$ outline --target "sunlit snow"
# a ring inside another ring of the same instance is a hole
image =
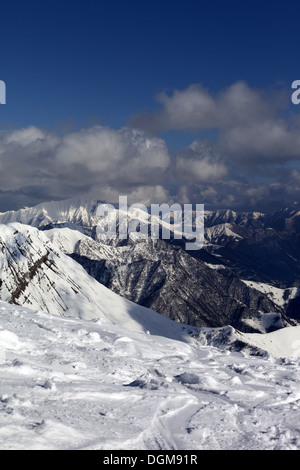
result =
[[[86,320],[61,317],[0,302],[0,445],[1,449],[106,449],[165,450],[238,449],[300,449],[300,388],[300,344],[295,341],[294,358],[255,357],[236,352],[223,351],[212,346],[202,346],[131,330],[107,323],[104,319]],[[294,340],[297,328],[286,328],[284,344]],[[264,338],[268,335],[256,335]]]

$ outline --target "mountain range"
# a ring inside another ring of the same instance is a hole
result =
[[[204,246],[201,250],[187,251],[184,239],[141,239],[134,229],[127,239],[98,240],[103,227],[95,214],[99,201],[72,199],[0,214],[0,449],[31,449],[152,450],[236,450],[299,449],[299,385],[300,344],[298,254],[297,243],[299,214],[293,210],[271,215],[225,211],[205,212]],[[136,213],[131,227],[141,222],[152,223],[145,213]],[[267,258],[268,248],[272,249],[272,258]]]
[[[300,212],[292,209],[269,214],[255,212],[205,211],[204,247],[200,250],[188,251],[184,248],[184,239],[156,240],[149,238],[142,240],[137,237],[130,237],[126,240],[98,241],[95,229],[100,224],[96,212],[98,200],[74,199],[44,203],[37,206],[0,214],[0,223],[7,227],[1,232],[15,249],[19,250],[20,236],[27,240],[18,259],[18,267],[12,265],[6,248],[8,241],[2,240],[3,254],[0,295],[2,300],[29,305],[62,314],[76,304],[75,310],[84,311],[86,316],[93,315],[96,294],[82,293],[88,307],[82,308],[74,301],[74,291],[79,292],[91,281],[85,281],[84,274],[95,280],[91,285],[106,288],[106,293],[113,293],[134,305],[149,309],[181,324],[197,327],[219,328],[230,325],[242,332],[269,332],[283,327],[297,325],[299,318],[299,290],[300,270],[299,237]],[[44,270],[46,266],[54,276],[34,274]],[[47,243],[52,245],[52,254],[49,258]],[[30,231],[28,226],[35,227],[35,232]],[[75,285],[65,286],[67,280]],[[20,259],[26,261],[25,265],[20,264]],[[10,234],[6,234],[9,226]]]

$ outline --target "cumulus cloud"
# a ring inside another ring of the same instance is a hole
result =
[[[159,110],[145,114],[137,114],[126,128],[114,129],[98,125],[61,135],[32,126],[24,128],[0,132],[0,211],[38,203],[50,199],[62,199],[81,194],[97,198],[110,203],[117,203],[120,194],[127,195],[129,203],[202,203],[209,207],[224,207],[235,209],[268,210],[300,200],[300,166],[297,161],[300,156],[300,117],[289,115],[283,93],[269,93],[249,87],[245,82],[239,81],[218,92],[213,92],[196,83],[183,90],[176,90],[172,93],[162,93],[157,96]],[[171,129],[183,132],[190,136],[190,144],[172,156],[165,141],[159,134]],[[206,134],[206,141],[200,138],[201,133]]]
[[[300,187],[295,185],[286,185],[282,182],[271,182],[267,184],[262,184],[247,182],[246,184],[236,180],[224,181],[217,184],[213,184],[185,185],[180,188],[180,192],[185,194],[186,200],[191,203],[203,203],[206,210],[215,209],[230,209],[234,210],[268,212],[278,210],[282,208],[296,205],[299,206],[300,194]]]
[[[120,188],[109,186],[102,186],[98,188],[94,187],[87,193],[90,196],[115,205],[119,204],[119,196],[127,196],[128,204],[132,204],[139,203],[149,206],[156,203],[169,203],[171,197],[168,190],[161,185],[155,185],[153,186],[145,184],[143,185],[139,185],[135,187],[130,187],[124,188],[120,192]]]
[[[149,178],[157,181],[162,178],[162,175],[169,165],[170,159],[165,142],[161,139],[155,137],[151,138],[147,137],[143,132],[132,129],[125,128],[117,130],[100,126],[96,126],[89,129],[84,129],[78,132],[67,135],[63,137],[56,152],[55,159],[55,163],[65,172],[73,171],[77,168],[84,167],[85,171],[91,173],[107,183],[112,182],[136,184],[142,183]]]
[[[198,141],[194,141],[191,145],[184,149],[177,155],[176,162],[176,169],[177,177],[184,181],[186,180],[190,182],[206,182],[206,183],[219,181],[227,175],[228,171],[226,164],[222,160],[220,155],[214,151],[214,149],[206,143]]]
[[[258,119],[267,118],[272,115],[272,107],[265,97],[260,91],[251,89],[245,82],[240,81],[217,93],[213,93],[206,89],[200,84],[192,84],[188,88],[181,90],[174,90],[173,94],[170,96],[165,93],[161,93],[156,97],[156,101],[161,105],[161,109],[152,113],[138,114],[132,118],[132,123],[134,127],[138,127],[151,132],[159,132],[167,129],[188,130],[195,130],[199,131],[212,128],[225,129],[237,123],[252,121]]]
[[[272,160],[284,160],[300,158],[300,122],[296,119],[292,120],[282,116],[282,111],[291,98],[286,97],[286,101],[283,106],[282,92],[278,91],[277,95],[273,92],[268,93],[249,87],[244,81],[239,81],[217,93],[213,93],[198,84],[194,84],[183,90],[175,90],[171,96],[161,92],[156,98],[161,107],[158,111],[146,114],[138,114],[132,118],[131,124],[135,127],[140,128],[149,133],[155,134],[172,129],[183,131],[201,132],[213,129],[218,133],[218,148],[224,155],[233,156],[238,159],[257,158],[266,157]]]
[[[221,141],[222,147],[226,153],[233,155],[240,159],[243,157],[249,157],[259,159],[264,156],[268,161],[284,161],[296,159],[300,158],[300,129],[291,129],[289,125],[282,119],[274,119],[264,120],[249,123],[247,127],[239,125],[227,129],[222,135]]]
[[[61,136],[31,126],[29,127],[0,133],[0,182],[3,198],[11,194],[19,194],[24,204],[39,202],[41,197],[50,198],[58,198],[71,197],[79,192],[104,194],[106,189],[106,193],[111,195],[117,192],[125,192],[143,198],[143,186],[145,198],[148,202],[151,193],[153,197],[165,197],[161,186],[170,163],[170,158],[166,144],[162,139],[155,137],[150,138],[141,131],[127,128],[116,130],[100,126],[96,126]]]

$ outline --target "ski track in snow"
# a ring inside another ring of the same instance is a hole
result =
[[[79,449],[136,450],[275,449],[300,450],[300,360],[253,357],[237,352],[222,351],[210,346],[199,346],[157,336],[127,330],[98,319],[89,321],[54,316],[0,302],[0,449]]]

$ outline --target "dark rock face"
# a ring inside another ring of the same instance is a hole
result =
[[[85,268],[89,274],[110,289],[132,301],[156,311],[174,320],[194,326],[202,326],[217,327],[229,324],[242,331],[256,331],[250,320],[255,318],[259,321],[262,312],[274,312],[283,313],[282,309],[276,305],[264,294],[248,286],[237,277],[232,271],[225,269],[218,271],[207,266],[203,261],[195,259],[182,249],[160,240],[155,241],[151,240],[143,241],[125,247],[122,251],[122,256],[107,256],[99,243],[97,248],[97,242],[91,240],[90,242],[84,241],[77,244],[76,253],[70,255]]]

